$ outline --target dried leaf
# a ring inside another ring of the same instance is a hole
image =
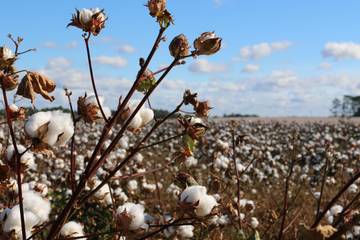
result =
[[[311,229],[304,224],[300,224],[299,229],[299,240],[324,240],[328,238],[334,234],[337,230],[338,229],[336,229],[330,225],[320,225],[317,227],[313,229]]]
[[[52,80],[38,73],[32,72],[28,72],[23,78],[20,83],[16,94],[22,96],[31,100],[32,104],[34,104],[35,98],[35,93],[39,94],[49,101],[53,101],[55,99],[54,96],[50,96],[49,93],[54,91],[56,86],[55,82]]]

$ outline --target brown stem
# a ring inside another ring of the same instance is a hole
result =
[[[235,131],[233,128],[232,133],[232,141],[233,155],[232,153],[233,162],[236,174],[237,186],[237,203],[238,217],[238,221],[239,229],[243,228],[242,227],[241,225],[240,208],[241,188],[240,176],[237,168],[236,157],[236,144],[235,135]]]
[[[184,133],[184,132],[171,137],[165,139],[151,144],[144,146],[140,147],[139,150],[141,150],[155,146],[169,141],[180,137],[186,134]]]
[[[21,227],[22,235],[22,239],[26,239],[26,231],[25,227],[24,210],[23,204],[22,189],[21,168],[21,156],[17,147],[15,134],[13,129],[12,122],[11,118],[8,113],[9,109],[9,106],[6,91],[3,87],[2,90],[5,107],[5,111],[7,122],[15,153],[16,165],[17,176],[18,196],[20,211]],[[1,85],[3,85],[3,82],[1,82]]]
[[[326,160],[324,172],[323,174],[321,186],[319,200],[318,198],[317,206],[316,217],[318,217],[320,212],[322,198],[325,185],[327,176],[327,172],[329,161],[328,157],[326,157]],[[325,153],[326,155],[326,150]]]
[[[278,239],[279,240],[280,240],[284,237],[283,236],[286,220],[286,218],[288,210],[288,202],[289,188],[291,177],[292,176],[296,158],[295,153],[295,146],[293,146],[294,148],[292,152],[292,160],[290,164],[290,170],[288,175],[285,181],[284,199],[283,206],[283,214],[279,232]],[[295,143],[295,133],[294,135],[294,143]]]
[[[77,187],[75,191],[55,222],[52,226],[49,232],[47,239],[50,240],[55,238],[58,234],[61,228],[65,222],[77,201],[81,192],[85,186],[86,182],[89,177],[89,173],[93,164],[97,157],[97,155],[102,147],[110,131],[111,127],[115,124],[116,120],[121,114],[130,99],[135,91],[140,78],[146,69],[155,53],[161,40],[163,34],[166,28],[161,28],[151,51],[143,66],[142,66],[132,87],[124,100],[117,110],[116,114],[113,116],[108,124],[106,124],[102,134],[96,146],[89,162],[82,177],[81,177]],[[119,141],[120,137],[116,140]]]
[[[71,92],[68,91],[68,89],[65,89],[65,93],[68,99],[68,103],[69,103],[71,114],[73,121],[74,133],[71,139],[71,145],[70,164],[70,178],[71,188],[73,192],[75,191],[76,183],[75,179],[76,167],[76,163],[74,154],[75,148],[75,136],[76,126],[77,120],[75,119],[75,115],[72,104],[71,99]]]
[[[360,178],[360,171],[352,177],[338,192],[333,198],[334,199],[330,200],[323,210],[324,211],[321,211],[319,215],[316,219],[311,228],[316,228],[326,213],[336,202],[348,188],[349,187],[356,181]]]
[[[333,226],[335,227],[339,225],[346,211],[358,200],[360,196],[360,192],[358,192],[354,197],[343,209],[340,213],[337,218],[334,222]]]
[[[90,197],[94,194],[105,185],[108,181],[112,179],[112,178],[127,162],[131,160],[134,155],[139,151],[139,147],[145,142],[148,140],[148,139],[157,128],[164,122],[173,115],[180,109],[184,102],[183,100],[177,107],[175,110],[170,113],[164,118],[155,123],[153,127],[151,129],[145,136],[136,146],[131,152],[123,161],[119,163],[117,167],[115,167],[103,181],[97,187],[84,197],[81,202],[84,202]]]
[[[99,108],[103,118],[105,122],[109,122],[108,121],[104,112],[101,104],[99,98],[95,82],[93,71],[91,58],[89,46],[89,41],[91,34],[92,33],[88,33],[88,36],[84,38],[85,43],[87,52],[87,56],[89,68],[91,80],[93,88],[93,89],[97,102]]]

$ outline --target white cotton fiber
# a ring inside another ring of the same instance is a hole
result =
[[[65,237],[79,237],[84,235],[83,230],[83,226],[80,224],[74,221],[69,221],[71,222],[66,223],[62,228],[60,232],[60,236],[61,235]],[[85,237],[84,239],[86,239]]]
[[[129,229],[132,230],[137,230],[141,228],[147,228],[147,224],[145,223],[144,206],[140,204],[136,204],[129,202],[124,204],[123,205],[118,207],[117,212],[119,215],[125,211],[131,216],[131,222],[129,226]]]

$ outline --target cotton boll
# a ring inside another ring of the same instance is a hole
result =
[[[22,155],[20,159],[21,163],[28,167],[32,167],[35,166],[35,159],[33,153],[29,151],[26,151],[26,147],[20,144],[17,144],[17,148],[20,154]],[[15,152],[13,144],[11,144],[7,147],[6,152],[6,160],[10,163],[13,159]],[[23,154],[22,153],[25,153]]]
[[[198,160],[192,156],[188,157],[185,161],[185,163],[184,161],[186,167],[196,166],[198,162]]]
[[[117,212],[120,221],[122,220],[122,216],[121,215],[126,213],[130,216],[131,220],[130,224],[129,225],[129,230],[147,229],[147,224],[145,223],[144,206],[140,204],[136,204],[129,202],[118,207]]]
[[[38,136],[38,130],[40,126],[42,126],[48,122],[49,122],[52,116],[51,112],[38,112],[32,115],[31,115],[25,125],[25,130],[26,134],[33,138],[37,138]]]
[[[142,119],[142,126],[144,126],[150,122],[154,117],[154,113],[152,109],[151,109],[145,108],[147,109],[142,109],[139,113],[139,114]]]
[[[42,198],[41,195],[35,192],[31,191],[27,191],[23,193],[23,205],[26,210],[30,211],[36,215],[39,219],[40,223],[42,223],[48,220],[49,219],[49,215],[51,210],[50,203],[47,199]]]
[[[189,186],[191,187],[187,187],[181,194],[180,197],[180,201],[183,202],[194,204],[200,201],[201,197],[206,194],[207,191],[205,187],[203,186]]]
[[[60,235],[61,235],[65,237],[79,237],[84,235],[83,228],[83,227],[81,224],[74,221],[71,221],[67,223],[61,228]],[[85,237],[84,239],[86,239]]]
[[[138,189],[138,184],[136,180],[130,180],[127,185],[129,190],[132,191],[134,191]]]
[[[72,119],[70,114],[64,113],[60,111],[53,111],[52,113],[52,117],[48,126],[48,131],[43,141],[51,146],[55,145],[57,146],[61,146],[65,144],[72,136],[74,132],[73,123]]]
[[[202,217],[207,215],[211,213],[212,209],[217,205],[216,199],[212,196],[206,194],[207,189],[203,186],[192,186],[188,187],[182,192],[180,196],[180,200],[182,203],[195,205],[196,209],[195,210],[196,215]]]
[[[16,233],[20,238],[21,234],[21,222],[20,211],[20,207],[19,205],[15,205],[11,210],[7,217],[3,226],[3,231],[6,232],[10,232],[14,229]],[[40,222],[38,217],[33,213],[30,211],[24,210],[25,227],[27,232],[31,232],[32,228]]]
[[[212,196],[208,195],[205,195],[201,197],[199,204],[195,211],[196,215],[200,217],[206,216],[206,215],[210,214],[212,210],[217,204],[217,203],[216,199]]]
[[[61,146],[65,144],[72,136],[74,132],[73,122],[70,114],[59,111],[51,111],[47,112],[39,112],[32,115],[25,124],[25,131],[30,137],[39,139],[43,142],[51,146]]]
[[[193,230],[194,232],[194,226],[190,225],[182,225],[177,228],[177,234],[181,236],[184,239],[192,238],[194,235]]]
[[[331,215],[337,216],[336,215],[340,213],[341,213],[341,212],[343,209],[343,207],[339,205],[335,205],[331,207],[330,211]]]
[[[128,126],[129,129],[139,129],[142,125],[142,117],[141,119],[140,115],[136,114]]]
[[[252,216],[251,221],[250,223],[252,228],[256,229],[258,227],[259,223],[260,222],[256,219],[258,218],[253,217]]]

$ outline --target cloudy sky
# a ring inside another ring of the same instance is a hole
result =
[[[300,1],[274,0],[168,0],[168,8],[175,18],[175,25],[170,27],[166,33],[168,41],[162,44],[150,67],[154,71],[168,64],[172,59],[168,52],[168,43],[176,35],[184,33],[191,42],[203,31],[214,31],[223,38],[223,49],[214,56],[191,59],[184,65],[177,67],[167,78],[151,99],[154,107],[171,110],[180,100],[184,89],[189,88],[198,93],[201,99],[210,99],[214,114],[233,113],[254,113],[264,116],[291,116],[296,115],[327,116],[332,99],[347,94],[360,94],[360,0],[304,0]],[[91,40],[91,49],[93,57],[95,74],[100,93],[105,96],[107,105],[115,107],[119,96],[126,93],[135,77],[138,70],[138,58],[147,55],[157,33],[158,26],[150,16],[144,5],[146,0],[77,0],[47,1],[43,0],[31,1],[3,1],[2,6],[2,18],[0,43],[11,47],[11,42],[5,37],[8,33],[25,38],[23,49],[37,47],[37,52],[24,55],[17,63],[17,68],[42,71],[55,80],[58,86],[53,106],[62,105],[67,106],[62,89],[65,85],[74,92],[75,98],[86,91],[91,92],[91,88],[83,40],[79,29],[65,28],[75,8],[103,7],[109,19],[102,33]],[[49,106],[48,102],[38,99],[37,106]]]

